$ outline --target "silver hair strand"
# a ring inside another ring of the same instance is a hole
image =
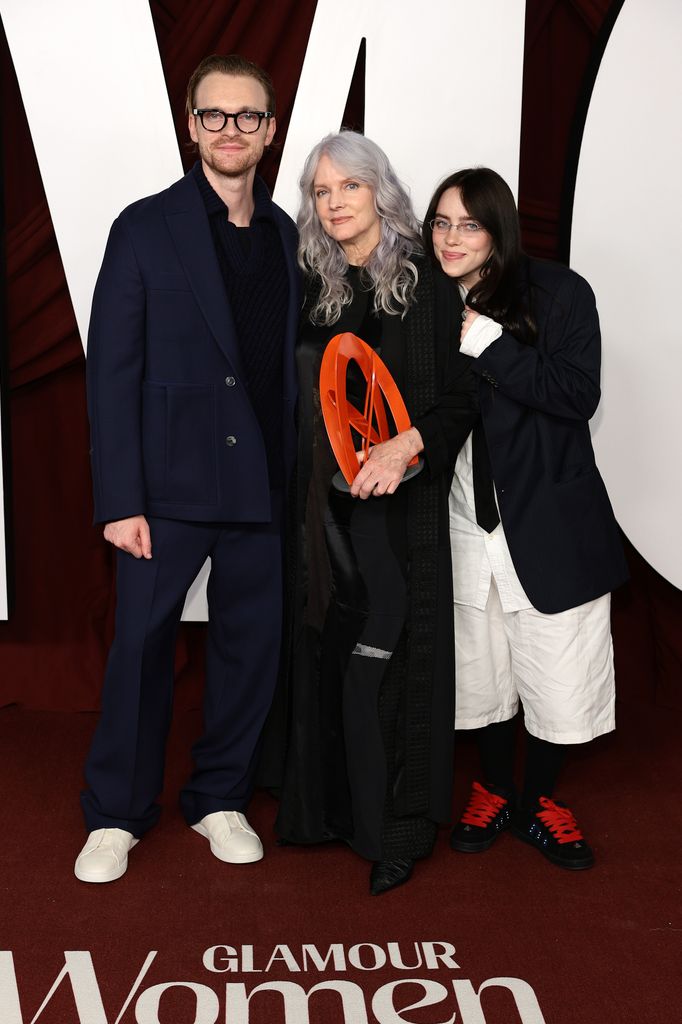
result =
[[[297,220],[300,236],[298,260],[303,270],[320,278],[321,287],[317,302],[310,312],[311,322],[329,326],[339,319],[343,307],[351,302],[352,294],[346,276],[348,261],[341,246],[324,231],[316,210],[314,191],[314,178],[320,158],[325,155],[344,173],[371,187],[376,209],[380,217],[380,240],[364,268],[369,282],[374,288],[374,310],[405,316],[418,279],[417,267],[410,257],[422,251],[418,225],[407,190],[398,179],[385,154],[374,142],[355,132],[343,131],[324,137],[313,149],[306,160],[300,180],[301,202]]]

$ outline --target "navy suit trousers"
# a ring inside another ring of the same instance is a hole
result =
[[[204,732],[193,748],[194,771],[181,793],[182,810],[189,825],[215,810],[245,810],[249,799],[261,731],[271,703],[279,667],[282,609],[281,495],[273,494],[273,521],[269,523],[217,524],[150,518],[152,560],[139,559],[118,551],[116,633],[108,661],[102,697],[102,712],[86,765],[87,790],[81,796],[88,831],[103,827],[120,827],[139,837],[158,821],[160,809],[156,801],[162,789],[166,742],[172,714],[175,640],[186,594],[207,556],[212,560],[207,592],[209,609],[204,700]]]

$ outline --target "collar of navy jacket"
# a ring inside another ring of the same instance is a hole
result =
[[[164,193],[164,216],[179,258],[202,313],[216,341],[239,377],[244,377],[244,371],[231,310],[227,298],[204,203],[191,170]],[[280,233],[289,284],[289,300],[285,338],[283,396],[286,401],[294,402],[296,395],[296,382],[293,357],[301,300],[301,282],[296,260],[297,239],[295,226],[286,213],[270,200],[273,218]]]

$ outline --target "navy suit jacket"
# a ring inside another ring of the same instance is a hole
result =
[[[164,191],[130,205],[113,223],[94,295],[88,342],[87,376],[96,523],[140,514],[197,521],[268,522],[271,515],[267,462],[262,434],[246,389],[240,349],[204,203],[191,173]],[[291,219],[273,203],[273,215],[280,234],[290,287],[283,356],[283,446],[286,476],[291,472],[295,450],[294,408],[296,397],[294,351],[301,301],[301,287],[296,261],[297,232]]]
[[[588,422],[599,405],[601,344],[598,318],[593,291],[583,278],[561,265],[529,259],[523,287],[530,287],[531,307],[539,331],[536,345],[523,344],[506,331],[471,363],[478,377],[480,406],[503,526],[516,572],[532,605],[542,612],[555,613],[587,602],[613,590],[627,578],[628,573],[619,532],[605,487],[596,465]]]

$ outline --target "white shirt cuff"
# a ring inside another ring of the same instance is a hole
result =
[[[493,320],[483,315],[478,315],[467,332],[460,346],[460,351],[464,354],[475,358],[479,356],[490,344],[502,335],[502,326]]]

